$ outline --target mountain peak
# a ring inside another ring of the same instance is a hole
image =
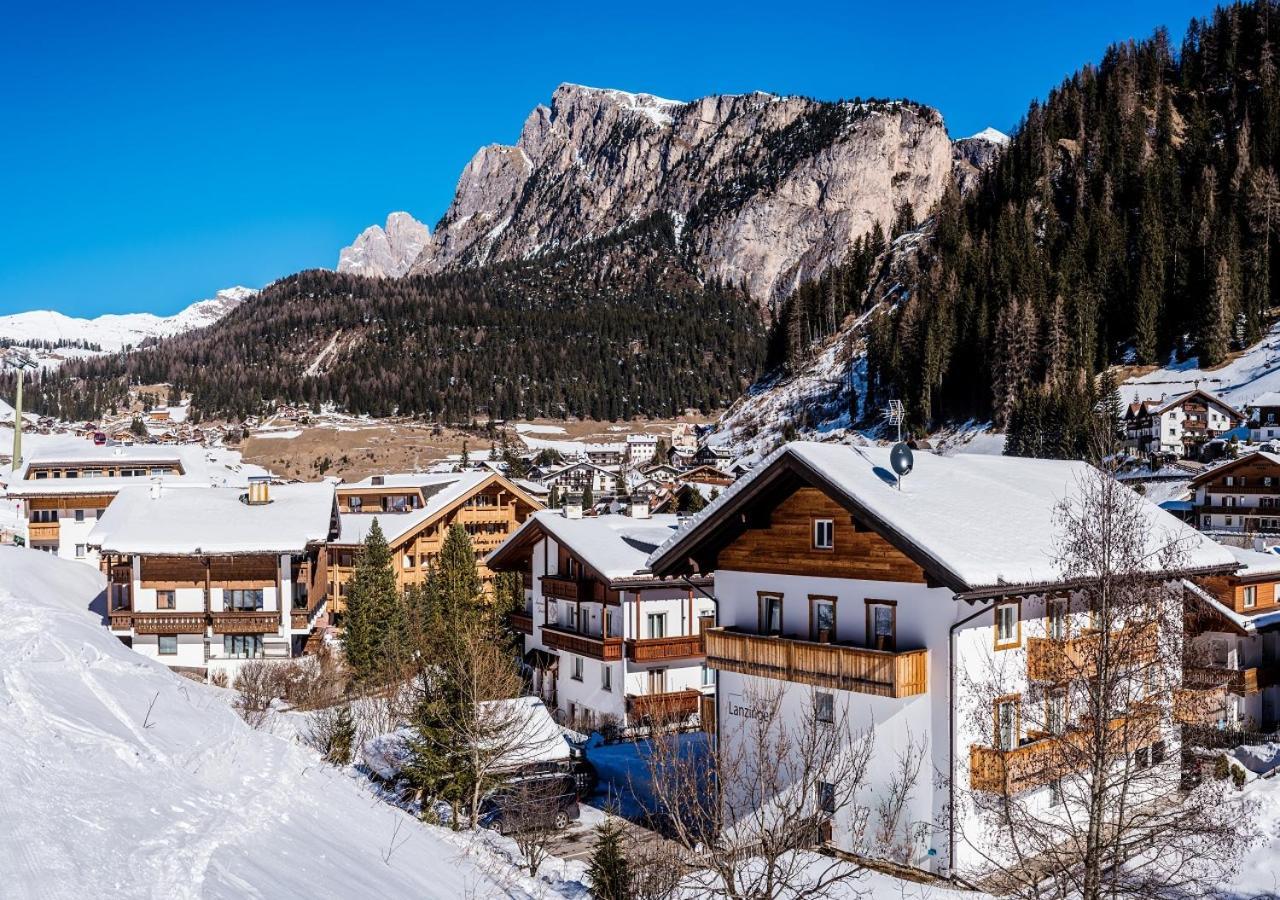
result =
[[[983,141],[999,145],[1004,145],[1008,143],[1010,139],[1008,135],[988,125],[987,127],[963,140],[978,141]]]
[[[353,244],[341,250],[337,271],[374,277],[398,277],[405,274],[430,240],[430,229],[407,212],[397,211],[388,214],[385,226],[371,225],[362,232]]]

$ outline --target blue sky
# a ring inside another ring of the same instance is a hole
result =
[[[676,99],[757,89],[834,99],[856,96],[909,97],[940,108],[954,137],[992,125],[1009,131],[1034,98],[1117,39],[1146,36],[1158,24],[1168,25],[1177,45],[1190,18],[1209,14],[1212,3],[1175,0],[1035,5],[1024,3],[657,3],[564,4],[487,2],[443,5],[362,3],[10,4],[0,45],[0,313],[50,307],[75,315],[136,311],[169,313],[232,283],[256,286],[302,268],[336,265],[337,251],[364,227],[402,208],[433,225],[449,202],[458,174],[479,145],[514,141],[529,110],[565,81],[649,92]]]

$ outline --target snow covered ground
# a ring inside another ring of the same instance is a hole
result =
[[[324,765],[315,753],[300,744],[250,729],[226,703],[227,692],[193,683],[131,652],[101,626],[99,615],[88,609],[104,586],[99,572],[22,547],[0,547],[0,757],[0,896],[53,898],[114,897],[417,897],[586,897],[578,881],[535,881],[520,874],[506,854],[510,845],[486,834],[477,839],[423,824],[376,799],[356,775]]]
[[[1217,395],[1238,409],[1263,393],[1280,390],[1280,321],[1262,339],[1221,368],[1210,370],[1199,369],[1197,358],[1193,358],[1161,368],[1120,384],[1121,399],[1126,403],[1137,400],[1158,399],[1166,395],[1172,397],[1199,387]]]

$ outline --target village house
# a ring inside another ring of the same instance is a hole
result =
[[[1273,729],[1280,720],[1280,594],[1280,555],[1248,548],[1226,546],[1242,567],[1234,573],[1203,579],[1201,590],[1196,591],[1188,607],[1187,654],[1184,670],[1184,694],[1180,699],[1185,723],[1255,731]]]
[[[12,479],[7,492],[9,497],[23,501],[27,523],[27,542],[29,547],[98,566],[98,557],[87,539],[95,524],[122,488],[152,479],[171,481],[194,480],[180,455],[145,447],[101,447],[86,441],[81,449],[27,457]]]
[[[1131,452],[1137,455],[1159,454],[1198,459],[1205,443],[1243,424],[1245,416],[1211,393],[1197,389],[1175,397],[1158,400],[1135,401],[1127,407],[1124,417],[1126,445]]]
[[[254,659],[287,659],[304,654],[326,607],[327,543],[336,533],[338,519],[332,483],[274,485],[265,477],[252,479],[246,488],[156,484],[124,487],[88,536],[108,581],[106,608],[110,630],[137,652],[179,670],[210,676],[224,671],[231,679],[243,661]]]
[[[655,435],[644,434],[628,435],[626,442],[626,462],[628,466],[635,467],[645,466],[653,462],[657,454],[658,439]]]
[[[331,544],[329,575],[330,610],[338,625],[345,611],[345,598],[358,553],[376,520],[390,547],[397,583],[402,589],[423,583],[450,527],[461,524],[470,538],[479,562],[542,505],[511,480],[489,469],[460,472],[375,475],[355,483],[339,485],[336,492],[341,528]],[[481,564],[480,575],[486,586],[491,580],[491,572]]]
[[[1243,533],[1269,535],[1280,534],[1280,455],[1257,451],[1202,472],[1189,482],[1193,495],[1195,523],[1202,531],[1216,533]]]
[[[611,469],[588,462],[575,462],[547,474],[541,479],[548,489],[555,488],[562,495],[571,492],[583,493],[589,486],[593,497],[597,501],[606,496],[612,496],[617,492],[620,476],[616,469]]]
[[[1245,409],[1248,414],[1248,421],[1251,441],[1258,443],[1280,439],[1280,392],[1271,391],[1263,394],[1246,404]]]
[[[640,572],[649,553],[673,534],[678,525],[675,515],[649,516],[644,495],[636,495],[627,515],[583,516],[575,497],[561,510],[544,510],[534,515],[485,562],[490,568],[522,572],[526,585],[526,609],[513,617],[513,626],[524,635],[525,661],[534,671],[534,688],[564,722],[588,728],[610,723],[632,728],[653,722],[692,721],[699,713],[703,695],[713,687],[712,676],[703,663],[702,629],[714,620],[709,577],[662,579]]]
[[[1014,796],[1040,810],[1058,803],[1058,744],[1081,727],[1072,717],[1061,662],[1091,640],[1088,615],[1057,565],[1060,501],[1079,494],[1094,471],[1084,463],[981,456],[916,454],[914,471],[898,482],[887,449],[795,442],[776,451],[649,557],[650,574],[658,578],[714,574],[718,625],[704,631],[706,664],[718,673],[714,723],[718,741],[750,733],[754,698],[778,696],[783,722],[800,719],[808,708],[820,722],[846,715],[854,728],[875,730],[864,790],[871,796],[889,796],[904,747],[921,742],[925,776],[906,801],[903,862],[942,874],[976,871],[1007,852],[995,833],[973,828],[975,803],[985,797]],[[1150,541],[1169,535],[1187,548],[1177,571],[1152,571],[1153,582],[1180,606],[1186,576],[1226,574],[1238,565],[1228,551],[1140,499]],[[1142,708],[1135,734],[1152,739],[1132,751],[1153,762],[1152,778],[1178,779],[1178,737],[1171,708]],[[812,807],[836,848],[871,855],[877,848],[851,810],[830,812],[820,785]],[[1141,635],[1115,634],[1131,647],[1145,646]]]
[[[589,443],[582,447],[582,457],[586,462],[599,467],[619,466],[626,462],[628,446],[625,442]]]

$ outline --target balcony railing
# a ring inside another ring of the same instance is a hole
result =
[[[278,631],[280,622],[279,614],[275,612],[249,611],[224,611],[212,613],[213,630],[220,634],[259,634]]]
[[[631,719],[645,719],[657,722],[668,722],[684,720],[698,713],[702,694],[696,690],[688,690],[642,695],[627,695],[626,700],[626,712]]]
[[[532,635],[533,631],[532,616],[528,613],[516,612],[509,615],[509,623],[512,628],[517,631],[527,635]]]
[[[703,635],[693,635],[643,639],[629,639],[625,641],[627,657],[636,662],[656,662],[700,657],[704,655]]]
[[[1028,678],[1034,681],[1060,682],[1096,674],[1101,642],[1101,632],[1091,631],[1076,638],[1065,640],[1032,637],[1027,639],[1027,660]],[[1156,651],[1158,630],[1156,623],[1148,623],[1141,625],[1127,626],[1112,633],[1111,646],[1116,648],[1114,658],[1116,662],[1142,663],[1151,659]]]
[[[1183,672],[1183,683],[1185,688],[1197,690],[1208,690],[1223,688],[1231,693],[1243,695],[1256,693],[1266,685],[1262,670],[1257,667],[1241,669],[1213,666],[1185,666]]]
[[[713,628],[704,632],[707,664],[715,668],[739,673],[888,697],[908,697],[924,694],[927,690],[928,653],[925,649],[899,652],[873,650],[842,644],[828,644],[783,637],[758,635],[725,628]]]
[[[55,541],[59,540],[60,534],[60,522],[28,522],[28,541]]]
[[[551,599],[578,600],[588,601],[594,598],[593,582],[553,575],[543,575],[541,579],[542,592],[543,596]]]
[[[1047,784],[1053,780],[1082,771],[1090,765],[1093,748],[1093,733],[1086,721],[1060,735],[1039,735],[1034,739],[1008,750],[975,745],[971,747],[970,766],[970,789],[1010,795]],[[1118,717],[1109,721],[1110,736],[1106,756],[1111,757],[1148,745],[1159,737],[1159,717],[1152,712],[1139,711],[1127,717]]]
[[[133,630],[139,634],[203,634],[206,626],[206,616],[201,612],[184,613],[180,612],[134,612],[127,614],[131,617]],[[112,614],[113,629],[115,616],[119,614]]]
[[[550,648],[593,658],[602,661],[616,661],[622,658],[622,638],[590,636],[565,630],[552,626],[542,626],[542,642]]]

